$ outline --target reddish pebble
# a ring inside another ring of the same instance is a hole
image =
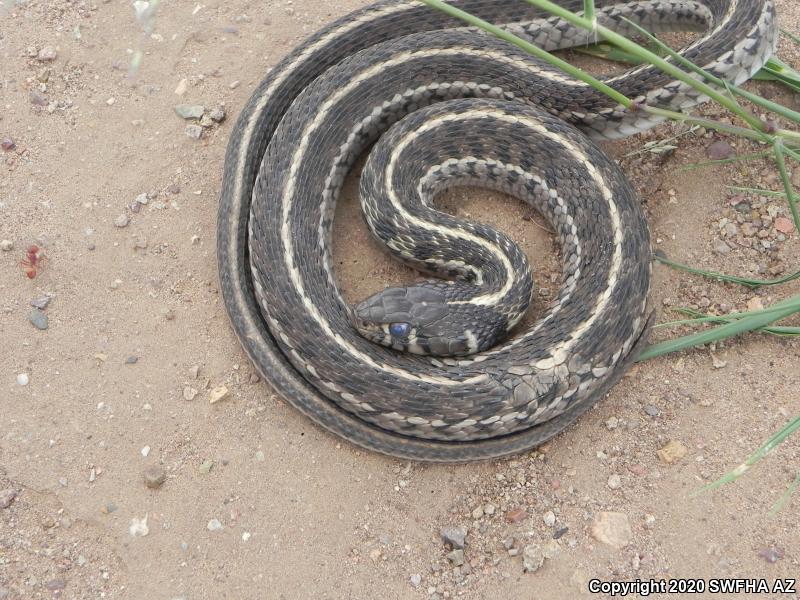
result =
[[[634,464],[629,466],[628,465],[628,470],[635,475],[639,476],[643,476],[647,474],[645,467],[639,464]]]
[[[560,489],[561,487],[561,483],[559,479],[552,479],[550,483],[551,489],[556,490]]]
[[[521,508],[517,508],[510,511],[506,514],[506,519],[511,523],[518,523],[522,521],[526,518],[527,514],[525,509]]]
[[[2,142],[0,142],[0,148],[1,146],[4,151],[9,151],[13,150],[16,146],[14,141],[10,138],[3,138]]]
[[[725,140],[718,140],[710,145],[707,149],[708,156],[713,160],[721,160],[729,158],[735,153],[733,148]]]
[[[780,217],[775,220],[774,226],[776,230],[781,233],[788,234],[792,233],[794,230],[794,223],[788,218],[784,217]]]

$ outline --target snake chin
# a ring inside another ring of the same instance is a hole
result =
[[[489,308],[486,315],[475,315],[476,307],[461,303],[457,298],[474,293],[474,286],[457,282],[446,283],[430,281],[413,286],[388,288],[368,298],[357,305],[352,314],[352,323],[361,336],[374,343],[407,353],[445,357],[469,355],[486,349],[495,343],[504,328],[504,320]]]

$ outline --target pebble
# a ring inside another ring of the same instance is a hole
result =
[[[0,509],[5,509],[9,508],[16,497],[17,493],[15,489],[7,488],[9,489],[0,490]]]
[[[127,226],[130,222],[130,217],[125,213],[121,213],[114,221],[114,225],[119,228],[123,228]]]
[[[5,239],[1,241],[0,242],[0,250],[5,251],[9,251],[13,250],[14,246],[13,242],[11,240]]]
[[[671,464],[683,458],[687,453],[686,447],[678,441],[673,440],[657,451],[657,454],[663,463]]]
[[[210,531],[218,531],[224,529],[224,525],[216,518],[212,518],[207,525],[207,529]]]
[[[144,446],[141,450],[141,452],[142,456],[146,458],[149,454],[151,449],[150,446]]]
[[[523,557],[523,567],[525,572],[531,573],[535,572],[543,565],[545,558],[544,554],[541,548],[538,544],[528,544],[523,549],[522,555]]]
[[[194,139],[200,139],[203,134],[203,128],[198,125],[187,125],[185,129],[185,134],[190,137]]]
[[[527,517],[527,511],[523,508],[516,508],[506,513],[506,519],[511,523],[518,523],[522,521]]]
[[[47,315],[41,310],[35,307],[29,314],[29,320],[33,326],[40,330],[47,330],[49,324]]]
[[[251,537],[251,533],[246,531],[244,533],[243,531],[241,538],[243,542],[248,542]]]
[[[422,579],[420,574],[412,574],[410,578],[410,582],[413,587],[418,588],[421,583]]]
[[[592,524],[591,531],[592,536],[600,542],[611,546],[617,549],[621,549],[629,545],[633,534],[627,517],[624,513],[616,512],[600,512],[595,517]]]
[[[644,406],[644,412],[648,415],[652,417],[657,417],[660,413],[659,409],[655,406],[650,404]]]
[[[222,108],[215,108],[209,112],[209,117],[213,122],[220,123],[225,120],[226,114]]]
[[[613,430],[617,428],[619,424],[619,419],[616,417],[611,417],[605,421],[605,425],[608,430]]]
[[[716,240],[713,244],[713,249],[716,253],[721,254],[729,254],[731,250],[730,246],[722,240]]]
[[[187,386],[183,388],[183,396],[185,400],[190,401],[194,399],[198,395],[198,390],[191,387]]]
[[[465,527],[455,527],[451,526],[443,528],[440,532],[441,537],[444,543],[448,544],[455,549],[463,549],[465,546],[467,531]]]
[[[209,398],[211,405],[221,401],[225,399],[229,396],[229,389],[225,386],[221,386],[211,390],[209,394]]]
[[[708,157],[713,160],[721,160],[729,158],[735,153],[733,147],[727,142],[723,140],[717,140],[708,147],[707,150]]]
[[[44,62],[49,62],[54,61],[57,57],[57,52],[53,47],[49,46],[45,46],[38,51],[37,56],[37,60]]]
[[[791,234],[794,230],[794,225],[793,221],[785,217],[780,217],[775,220],[774,225],[776,230],[781,233],[786,234]]]
[[[16,146],[15,142],[10,138],[3,138],[1,142],[0,143],[0,148],[1,146],[4,151],[9,151],[13,150]]]
[[[447,556],[452,565],[457,567],[463,565],[465,560],[464,553],[463,549],[456,549],[447,554]]]
[[[786,552],[781,548],[772,546],[763,549],[758,552],[759,556],[769,563],[774,563],[783,558]]]
[[[46,96],[37,90],[33,89],[29,93],[29,99],[32,104],[39,106],[46,106],[50,103]]]
[[[548,511],[543,515],[543,520],[546,526],[551,527],[554,525],[556,521],[556,517],[553,511]]]
[[[487,515],[492,515],[496,512],[496,508],[494,504],[489,503],[485,505],[484,506],[484,513]]]
[[[476,520],[477,520],[481,519],[484,515],[484,511],[483,506],[477,506],[472,512],[472,518]]]
[[[182,118],[188,120],[196,120],[201,118],[205,111],[204,107],[201,105],[197,105],[179,104],[174,107],[176,114]]]
[[[239,80],[235,80],[229,84],[229,88],[231,89],[235,89],[239,86],[241,82]]]
[[[29,375],[26,373],[21,373],[17,375],[16,380],[17,384],[21,386],[25,386],[28,385],[29,381]]]
[[[130,365],[135,364],[139,361],[137,356],[129,356],[124,360],[125,364]]]
[[[143,476],[145,484],[149,489],[158,489],[164,484],[167,478],[166,472],[161,467],[155,466],[150,466],[144,471]]]
[[[144,519],[132,518],[129,527],[129,534],[134,537],[143,537],[149,535],[149,528],[147,524],[148,515],[145,515]]]
[[[188,86],[188,79],[185,78],[180,80],[174,91],[175,94],[180,96],[184,95],[187,90]]]
[[[51,300],[51,296],[45,295],[33,299],[29,302],[31,306],[38,309],[43,310],[48,306]]]
[[[613,474],[609,476],[607,483],[608,487],[613,490],[619,489],[622,485],[621,479],[618,474]]]
[[[200,465],[199,469],[198,469],[201,474],[206,474],[210,473],[213,468],[214,464],[214,462],[210,460],[206,460]]]

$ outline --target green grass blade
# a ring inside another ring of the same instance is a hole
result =
[[[703,270],[676,262],[661,256],[656,255],[655,259],[664,264],[673,268],[694,274],[703,276],[716,281],[738,284],[746,287],[753,288],[778,285],[800,279],[800,271],[785,276],[774,280],[760,280],[728,275],[712,271]]]
[[[771,310],[745,317],[708,330],[670,340],[652,345],[646,348],[636,361],[640,362],[670,353],[714,342],[762,328],[791,315],[800,312],[800,296],[797,296],[776,304],[772,308],[778,308],[782,310]]]
[[[778,512],[783,509],[788,502],[791,496],[800,484],[800,474],[799,472],[793,481],[778,501],[773,506],[769,512],[772,517]]]
[[[765,151],[763,152],[753,153],[745,155],[736,156],[725,159],[712,160],[686,164],[680,167],[680,171],[686,171],[713,166],[757,159],[764,158],[772,155],[772,151]]]
[[[791,420],[780,430],[773,435],[742,463],[737,467],[716,480],[704,486],[691,495],[697,495],[701,493],[721,487],[738,479],[754,465],[785,440],[792,434],[800,428],[800,414]]]

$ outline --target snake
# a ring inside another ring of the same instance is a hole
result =
[[[493,459],[535,448],[562,431],[606,394],[638,356],[646,342],[654,317],[648,303],[652,258],[648,228],[639,198],[621,169],[596,143],[631,136],[662,122],[645,110],[632,110],[521,49],[414,0],[384,0],[359,9],[326,26],[297,47],[265,76],[238,117],[227,146],[218,213],[217,248],[220,288],[234,332],[257,370],[278,395],[323,428],[363,448],[403,459],[433,462],[465,462]],[[735,86],[753,76],[776,50],[777,30],[773,0],[649,0],[623,3],[597,0],[597,22],[626,35],[636,35],[635,24],[654,32],[688,30],[701,32],[679,54]],[[495,228],[436,206],[437,195],[454,186],[470,186],[503,192],[532,207],[547,221],[559,246],[562,265],[561,287],[534,323],[519,325],[536,296],[531,261],[513,240]],[[390,254],[426,276],[406,286],[388,287],[352,306],[344,298],[333,268],[332,244],[334,213],[343,182],[367,152],[358,184],[365,223]],[[520,0],[457,0],[449,3],[551,52],[594,43],[594,35]],[[685,111],[707,100],[699,91],[648,64],[600,79],[640,105]],[[561,0],[560,6],[580,14],[583,0]]]

